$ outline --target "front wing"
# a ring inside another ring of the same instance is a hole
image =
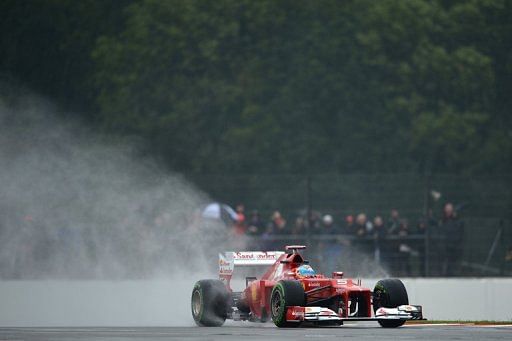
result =
[[[317,323],[337,323],[341,324],[346,321],[367,321],[390,320],[423,320],[422,307],[415,305],[402,305],[395,308],[379,308],[375,313],[375,317],[343,317],[332,310],[324,307],[309,307],[293,306],[287,307],[287,322],[300,322],[307,321]]]

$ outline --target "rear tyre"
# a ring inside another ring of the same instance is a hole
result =
[[[409,304],[407,291],[403,283],[398,279],[384,279],[377,282],[373,292],[373,304],[374,314],[380,307],[389,308],[395,308],[401,305],[407,305]],[[405,322],[405,320],[378,320],[378,323],[385,328],[394,328],[402,326]]]
[[[191,298],[191,309],[194,320],[198,326],[213,327],[221,327],[226,320],[229,308],[230,295],[226,287],[222,281],[218,280],[199,280],[194,286]]]
[[[299,281],[289,280],[281,280],[274,287],[271,294],[270,309],[272,320],[277,327],[298,327],[301,322],[288,322],[286,318],[287,307],[292,306],[305,306],[306,300],[304,289],[302,285]]]

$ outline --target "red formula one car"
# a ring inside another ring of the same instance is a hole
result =
[[[341,325],[346,321],[377,321],[382,327],[391,328],[398,327],[404,324],[406,320],[423,319],[421,306],[409,305],[407,292],[402,282],[397,279],[386,279],[378,281],[373,291],[361,286],[360,280],[344,278],[343,272],[333,272],[331,278],[315,273],[298,251],[306,246],[286,246],[287,252],[274,251],[270,252],[226,252],[219,255],[219,280],[201,280],[196,283],[192,292],[191,305],[193,317],[198,326],[220,326],[228,319],[266,322],[270,317],[277,327],[298,327],[304,322],[315,324]],[[235,266],[253,266],[264,265],[270,266],[260,278],[246,277],[244,291],[236,292],[231,289],[231,282]]]

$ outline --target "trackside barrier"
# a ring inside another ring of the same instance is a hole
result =
[[[203,276],[188,280],[97,281],[0,281],[0,327],[60,326],[194,326],[190,311],[190,294],[195,280]],[[404,282],[408,290],[410,301],[423,305],[424,315],[427,319],[448,320],[485,320],[512,321],[512,296],[509,291],[512,286],[512,278],[493,278],[471,279],[449,278],[421,279],[405,278]],[[363,285],[373,288],[377,279],[363,279]]]

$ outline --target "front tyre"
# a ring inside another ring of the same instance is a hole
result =
[[[403,283],[398,279],[383,279],[376,283],[373,293],[373,304],[374,314],[380,307],[389,308],[395,308],[401,305],[407,305],[409,304],[407,291]],[[378,323],[385,328],[396,328],[402,326],[405,322],[405,320],[378,320]]]
[[[288,322],[286,318],[287,307],[292,306],[305,306],[306,302],[305,294],[303,286],[299,281],[289,280],[280,280],[274,287],[271,294],[270,309],[272,320],[277,327],[298,327],[301,322]]]
[[[199,280],[194,286],[191,298],[191,305],[192,315],[196,324],[199,326],[214,327],[222,326],[227,317],[229,306],[229,301],[230,295],[226,287],[222,281],[218,280]]]

